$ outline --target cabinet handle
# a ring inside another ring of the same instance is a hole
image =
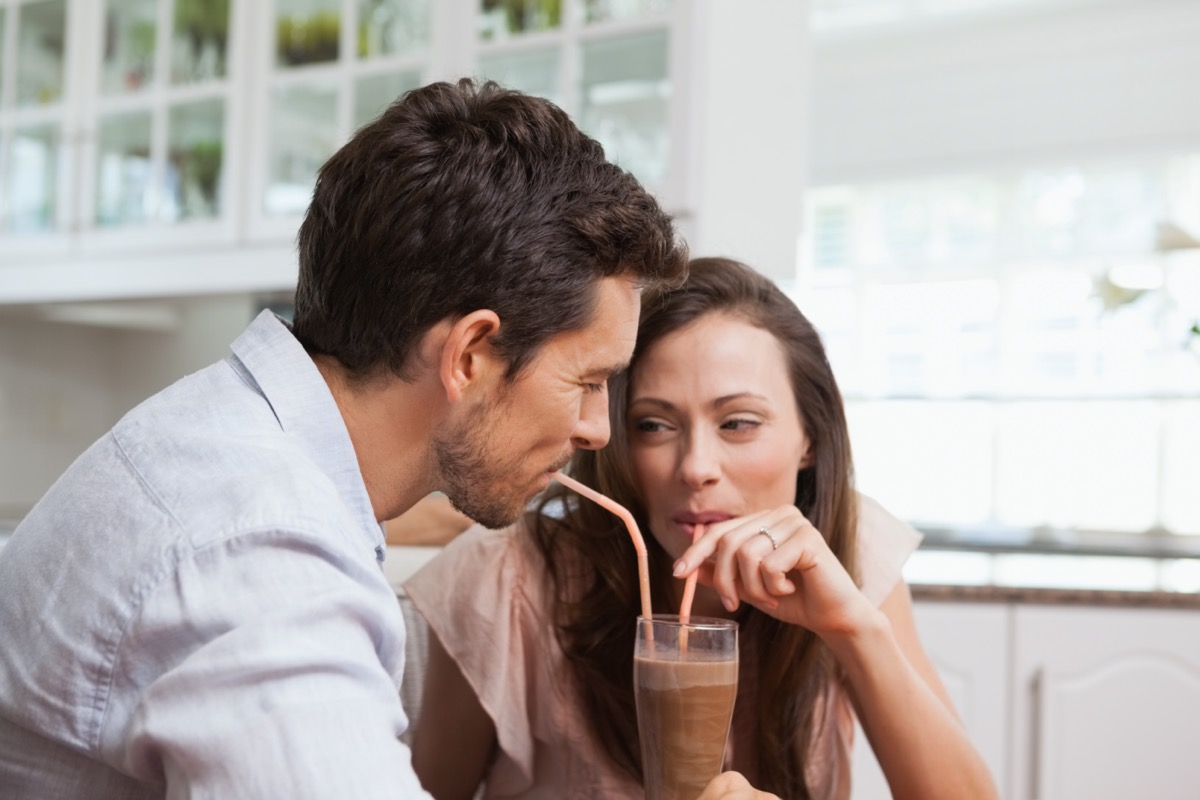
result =
[[[1042,728],[1044,713],[1044,686],[1045,676],[1044,669],[1038,669],[1033,675],[1030,686],[1031,700],[1031,718],[1029,764],[1030,762],[1029,777],[1029,797],[1033,800],[1039,800],[1041,793],[1041,773],[1042,765],[1041,753],[1043,732]]]

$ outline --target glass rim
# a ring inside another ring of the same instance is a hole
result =
[[[639,613],[637,620],[639,626],[648,622],[652,624],[660,624],[678,628],[685,628],[699,630],[738,630],[738,624],[736,620],[730,619],[700,616],[691,616],[687,623],[683,623],[678,614],[661,614],[655,613],[648,619]]]

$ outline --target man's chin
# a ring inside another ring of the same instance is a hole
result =
[[[493,530],[505,528],[517,522],[523,514],[528,502],[521,503],[472,498],[458,498],[448,495],[451,505],[457,510],[475,522]]]

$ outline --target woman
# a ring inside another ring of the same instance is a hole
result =
[[[724,259],[697,259],[683,288],[645,300],[632,366],[611,383],[612,441],[603,451],[577,453],[571,473],[629,508],[647,536],[655,613],[678,611],[684,576],[700,569],[693,614],[736,618],[740,622],[741,675],[726,763],[756,786],[787,798],[848,798],[854,711],[861,721],[896,798],[995,798],[989,772],[967,738],[916,634],[910,595],[899,571],[920,535],[853,489],[849,439],[841,398],[816,331],[775,285],[742,264]],[[423,708],[439,710],[422,716],[414,735],[414,764],[425,786],[439,798],[470,797],[485,779],[487,797],[554,796],[640,797],[640,759],[632,683],[633,622],[640,610],[635,556],[628,534],[610,512],[559,489],[513,530],[476,530],[463,535],[405,587],[434,632]],[[478,587],[472,596],[455,593],[453,585]]]

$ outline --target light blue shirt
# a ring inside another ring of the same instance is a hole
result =
[[[379,567],[384,545],[343,419],[320,373],[281,320],[264,311],[233,344],[231,357],[176,383],[133,410],[74,463],[24,520],[0,555],[0,797],[14,798],[331,798],[424,797],[399,736],[407,723],[398,695],[404,657],[404,623],[396,598]]]

